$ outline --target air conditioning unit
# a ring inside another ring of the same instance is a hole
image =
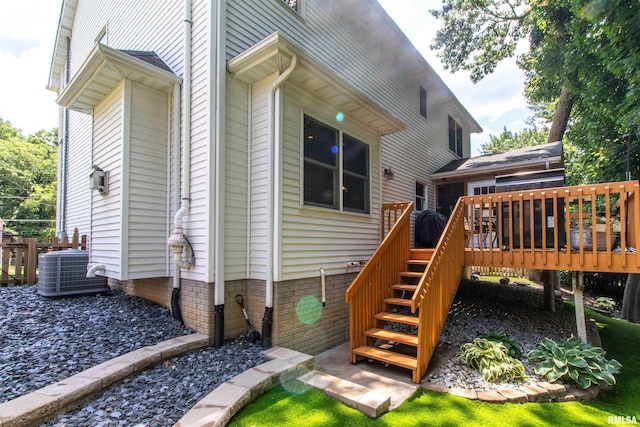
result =
[[[92,294],[106,292],[110,290],[108,286],[106,277],[86,278],[87,266],[89,259],[89,251],[72,249],[63,251],[51,252],[39,255],[39,269],[38,292],[41,296],[52,297],[71,295]]]

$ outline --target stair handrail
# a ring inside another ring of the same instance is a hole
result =
[[[435,248],[430,261],[420,279],[411,301],[411,309],[414,314],[420,308],[418,315],[418,343],[416,360],[417,366],[413,373],[413,381],[419,384],[427,368],[430,359],[437,345],[438,340],[463,275],[465,265],[464,248],[465,241],[464,226],[464,203],[459,199]]]
[[[387,204],[383,205],[382,216],[386,209],[403,209],[403,212],[393,225],[391,229],[386,235],[381,243],[351,284],[346,292],[346,302],[349,303],[355,293],[364,283],[363,279],[368,276],[376,265],[376,263],[383,255],[393,240],[397,238],[402,228],[402,226],[411,220],[411,215],[413,210],[414,202],[398,202],[400,203]]]
[[[464,223],[463,225],[464,203],[459,198],[442,233],[432,255],[431,259],[418,283],[417,288],[414,293],[411,300],[411,310],[414,314],[421,305],[430,289],[429,285],[432,279],[444,265],[445,260],[458,266],[461,272],[464,267]],[[455,239],[456,247],[449,244]]]

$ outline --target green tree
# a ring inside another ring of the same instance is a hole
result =
[[[55,230],[55,225],[51,222],[23,222],[11,220],[55,220],[57,163],[57,130],[40,131],[33,135],[26,137],[9,122],[0,118],[0,217],[7,222],[7,229],[23,237],[45,236],[51,236]]]
[[[551,121],[547,141],[562,140],[567,129],[567,138],[576,148],[576,159],[590,168],[591,173],[575,175],[593,182],[623,179],[625,155],[620,137],[627,132],[636,132],[640,123],[637,101],[640,90],[640,52],[637,48],[637,41],[640,37],[640,2],[629,0],[590,1],[578,0],[444,0],[442,10],[431,11],[433,15],[443,20],[443,26],[436,36],[431,48],[437,49],[445,67],[455,72],[462,69],[470,71],[472,80],[477,81],[493,71],[501,59],[514,56],[519,43],[528,39],[529,49],[517,59],[526,74],[525,93],[530,102],[537,106],[538,115]],[[632,152],[632,167],[637,173],[639,164],[637,141]],[[598,161],[604,157],[608,162]]]
[[[543,144],[546,142],[547,130],[545,129],[537,129],[536,127],[526,128],[519,132],[508,131],[505,125],[501,134],[496,136],[492,135],[489,136],[490,140],[489,142],[482,144],[479,150],[481,155],[501,153],[516,149]]]

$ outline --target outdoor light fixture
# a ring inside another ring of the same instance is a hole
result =
[[[394,180],[395,176],[394,172],[390,169],[392,168],[384,168],[383,171],[383,176],[388,180]]]

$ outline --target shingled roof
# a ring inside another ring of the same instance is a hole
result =
[[[436,171],[432,175],[433,178],[443,178],[449,176],[463,175],[470,174],[496,169],[515,169],[527,165],[531,165],[537,163],[543,164],[547,162],[553,163],[562,161],[562,141],[548,143],[535,146],[512,150],[507,152],[454,160]]]
[[[124,50],[120,50],[120,52],[124,53],[153,65],[165,71],[172,73],[174,73],[172,69],[154,52],[152,51],[125,50]]]

